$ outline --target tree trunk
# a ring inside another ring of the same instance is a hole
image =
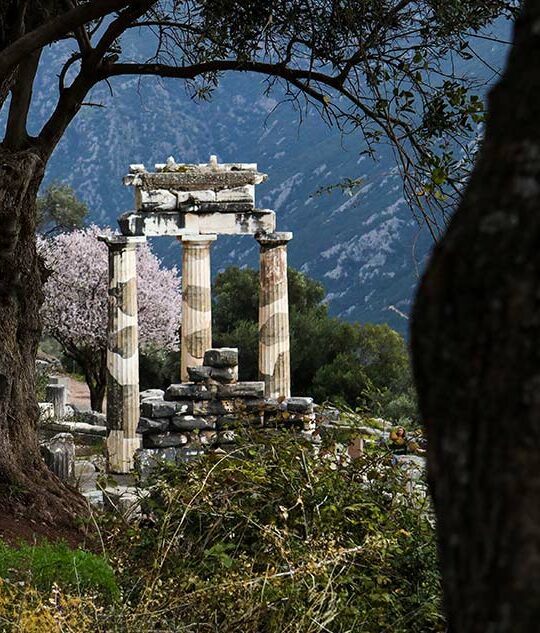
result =
[[[98,384],[90,389],[90,393],[91,407],[93,411],[99,412],[103,412],[103,404],[105,396],[106,388],[106,384]]]
[[[91,410],[99,412],[103,412],[103,405],[106,392],[107,382],[107,349],[98,351],[94,350],[87,350],[83,353],[74,354],[73,357],[82,369],[90,392]]]
[[[35,358],[41,331],[39,312],[42,301],[42,270],[36,253],[35,242],[36,194],[43,176],[45,161],[36,149],[13,152],[0,147],[0,342],[0,499],[3,513],[19,513],[39,523],[67,527],[73,526],[74,513],[84,512],[85,504],[82,497],[64,485],[50,473],[40,456],[37,433],[38,413],[35,391]]]
[[[90,391],[91,410],[98,412],[103,412],[103,404],[105,396],[106,390],[106,381],[90,381],[86,380]]]
[[[454,633],[521,633],[538,631],[540,615],[540,63],[540,0],[529,0],[516,26],[515,43],[503,78],[490,95],[485,141],[463,200],[442,242],[436,248],[418,292],[412,323],[413,358],[421,411],[428,437],[428,474],[437,516],[441,567],[449,629]]]

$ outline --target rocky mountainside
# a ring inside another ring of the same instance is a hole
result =
[[[225,78],[210,102],[194,103],[182,82],[119,77],[112,85],[112,94],[106,85],[96,90],[90,100],[105,107],[85,107],[68,131],[51,161],[46,180],[57,179],[71,183],[91,208],[91,220],[102,225],[115,225],[117,215],[133,206],[129,191],[120,183],[129,163],[155,164],[173,155],[178,162],[202,162],[215,153],[222,162],[254,162],[269,175],[268,181],[257,188],[257,205],[277,210],[279,230],[294,230],[295,237],[290,246],[290,264],[324,282],[331,313],[354,321],[387,322],[404,332],[407,326],[405,315],[410,307],[414,288],[431,244],[427,232],[420,230],[402,195],[400,178],[390,152],[383,147],[376,161],[362,154],[362,138],[351,136],[342,138],[337,130],[326,127],[314,111],[298,114],[277,89],[265,97],[265,81],[252,75],[234,75]],[[257,266],[257,243],[248,237],[219,239],[214,248],[214,272],[228,265]],[[36,130],[52,107],[51,86],[56,86],[54,59],[66,51],[52,49],[44,60],[39,89],[35,96],[32,118]],[[317,191],[347,177],[362,178],[362,186],[351,194],[340,190],[318,195]],[[181,262],[178,243],[164,238],[155,245],[169,266]],[[501,64],[505,48],[492,42],[481,42],[484,57],[496,68]],[[486,78],[492,73],[485,65],[474,59],[470,71]],[[134,40],[129,46],[136,47],[145,44]]]

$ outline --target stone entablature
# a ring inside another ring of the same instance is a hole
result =
[[[268,176],[257,171],[257,165],[242,163],[219,164],[213,155],[208,164],[177,164],[171,157],[166,164],[157,164],[154,172],[148,172],[143,165],[130,165],[130,173],[123,178],[124,185],[135,187],[135,210],[123,214],[118,221],[123,235],[176,236],[200,234],[245,234],[270,233],[276,229],[275,213],[271,210],[255,208],[255,185],[264,181]]]

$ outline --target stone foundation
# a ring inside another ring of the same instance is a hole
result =
[[[137,431],[142,437],[142,448],[137,451],[135,462],[140,474],[145,476],[158,461],[177,462],[187,461],[205,452],[228,450],[235,447],[237,429],[246,427],[265,428],[294,427],[306,437],[311,438],[317,427],[317,416],[312,398],[307,397],[273,398],[264,396],[265,386],[263,381],[238,381],[238,352],[235,348],[210,349],[204,354],[204,365],[187,368],[192,382],[171,385],[163,394],[156,390],[141,393],[141,416]]]

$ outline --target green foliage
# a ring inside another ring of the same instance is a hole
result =
[[[151,388],[167,388],[171,383],[178,382],[180,374],[180,356],[178,351],[172,352],[167,350],[159,349],[146,348],[140,351],[139,360],[139,371],[140,389],[143,390]]]
[[[414,494],[407,493],[407,476],[381,451],[345,464],[335,456],[334,439],[327,437],[319,455],[294,434],[280,431],[279,437],[272,433],[242,436],[238,449],[229,455],[214,455],[176,467],[165,467],[151,483],[147,522],[127,528],[123,522],[110,524],[105,532],[117,567],[124,570],[121,582],[135,609],[131,615],[134,623],[142,614],[149,629],[166,625],[166,630],[182,630],[187,624],[196,623],[197,630],[254,633],[333,631],[421,633],[445,630],[440,610],[440,590],[434,533],[429,505],[421,485]]]
[[[219,343],[219,346],[230,347],[237,347],[239,350],[239,376],[240,380],[251,380],[256,379],[258,372],[258,324],[253,321],[241,320],[236,322],[234,326],[231,330],[217,334],[215,338]]]
[[[12,548],[0,541],[0,578],[7,579],[11,581],[26,582],[40,591],[50,591],[54,584],[63,588],[81,591],[92,591],[100,594],[103,598],[116,600],[119,596],[119,591],[113,570],[104,558],[80,549],[73,550],[64,544],[46,544],[34,545],[22,544],[16,548]]]
[[[39,232],[48,235],[69,231],[83,226],[88,212],[88,208],[85,203],[79,200],[74,190],[68,185],[57,182],[53,182],[48,187],[44,193],[37,198],[37,224]]]
[[[38,402],[42,402],[46,401],[46,387],[49,382],[50,370],[44,369],[36,373],[36,399]]]
[[[417,417],[408,351],[402,337],[386,325],[349,323],[329,316],[327,306],[323,303],[325,292],[322,284],[293,269],[288,269],[290,315],[292,388],[294,393],[312,395],[320,402],[328,400],[389,418],[396,421],[404,417],[412,419]],[[256,270],[231,267],[216,277],[213,294],[214,341],[217,346],[237,346],[240,353],[240,377],[244,380],[256,380],[258,371],[258,304],[259,276]]]

